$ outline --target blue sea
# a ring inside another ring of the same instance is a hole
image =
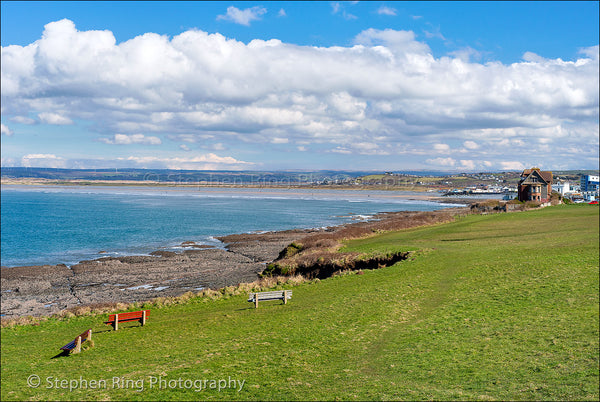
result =
[[[33,186],[3,185],[1,191],[1,266],[6,267],[63,263],[70,266],[82,260],[99,258],[104,256],[143,255],[159,249],[176,249],[184,240],[219,247],[224,247],[215,237],[229,234],[332,226],[367,218],[379,212],[394,211],[425,211],[458,206],[454,205],[407,199],[406,193],[340,190],[178,188],[153,187],[77,186]]]

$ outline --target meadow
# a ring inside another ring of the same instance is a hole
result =
[[[147,326],[129,323],[116,332],[102,323],[108,314],[44,319],[36,325],[20,325],[2,328],[1,350],[2,400],[15,400],[441,400],[599,400],[599,215],[597,205],[562,205],[526,212],[461,216],[453,222],[385,233],[346,242],[342,251],[367,253],[412,252],[410,258],[387,268],[343,273],[324,280],[273,285],[278,288],[293,288],[293,299],[285,306],[280,301],[262,302],[257,310],[246,301],[247,293],[237,294],[230,289],[212,297],[191,297],[178,304],[154,304]],[[93,346],[88,344],[80,354],[56,357],[60,347],[88,328],[94,329]]]

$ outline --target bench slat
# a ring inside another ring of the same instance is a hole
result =
[[[128,312],[124,313],[120,313],[118,314],[119,318],[119,322],[124,322],[128,321],[139,320],[142,318],[143,314],[143,309],[142,311]],[[116,314],[110,314],[109,318],[107,323],[114,322]],[[145,310],[146,312],[146,316],[147,318],[150,314],[150,310]]]
[[[88,329],[83,333],[79,335],[72,341],[60,348],[61,350],[70,351],[77,347],[77,340],[80,336],[81,338],[81,343],[85,342],[90,336],[90,333],[91,329]]]
[[[292,290],[282,290],[280,291],[273,291],[250,293],[249,295],[248,302],[253,302],[257,305],[257,301],[281,300],[283,300],[285,304],[287,300],[291,299],[292,295]]]

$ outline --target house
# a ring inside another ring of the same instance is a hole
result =
[[[549,201],[552,190],[553,175],[551,171],[542,171],[538,168],[534,168],[530,169],[526,169],[522,172],[518,187],[518,197],[519,201],[531,201],[544,203]]]
[[[552,185],[552,190],[559,193],[560,195],[564,196],[572,192],[573,188],[571,188],[570,182],[559,182],[557,183]]]

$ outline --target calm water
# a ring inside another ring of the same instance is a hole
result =
[[[194,241],[200,244],[221,245],[213,236],[237,233],[330,226],[344,223],[379,212],[406,210],[432,210],[455,205],[447,205],[423,201],[408,200],[390,192],[247,189],[202,189],[119,187],[24,186],[2,185],[1,200],[1,265],[7,267],[23,265],[55,264],[60,263],[73,264],[85,259],[91,259],[109,255],[146,254],[159,248],[175,247],[185,241]]]

